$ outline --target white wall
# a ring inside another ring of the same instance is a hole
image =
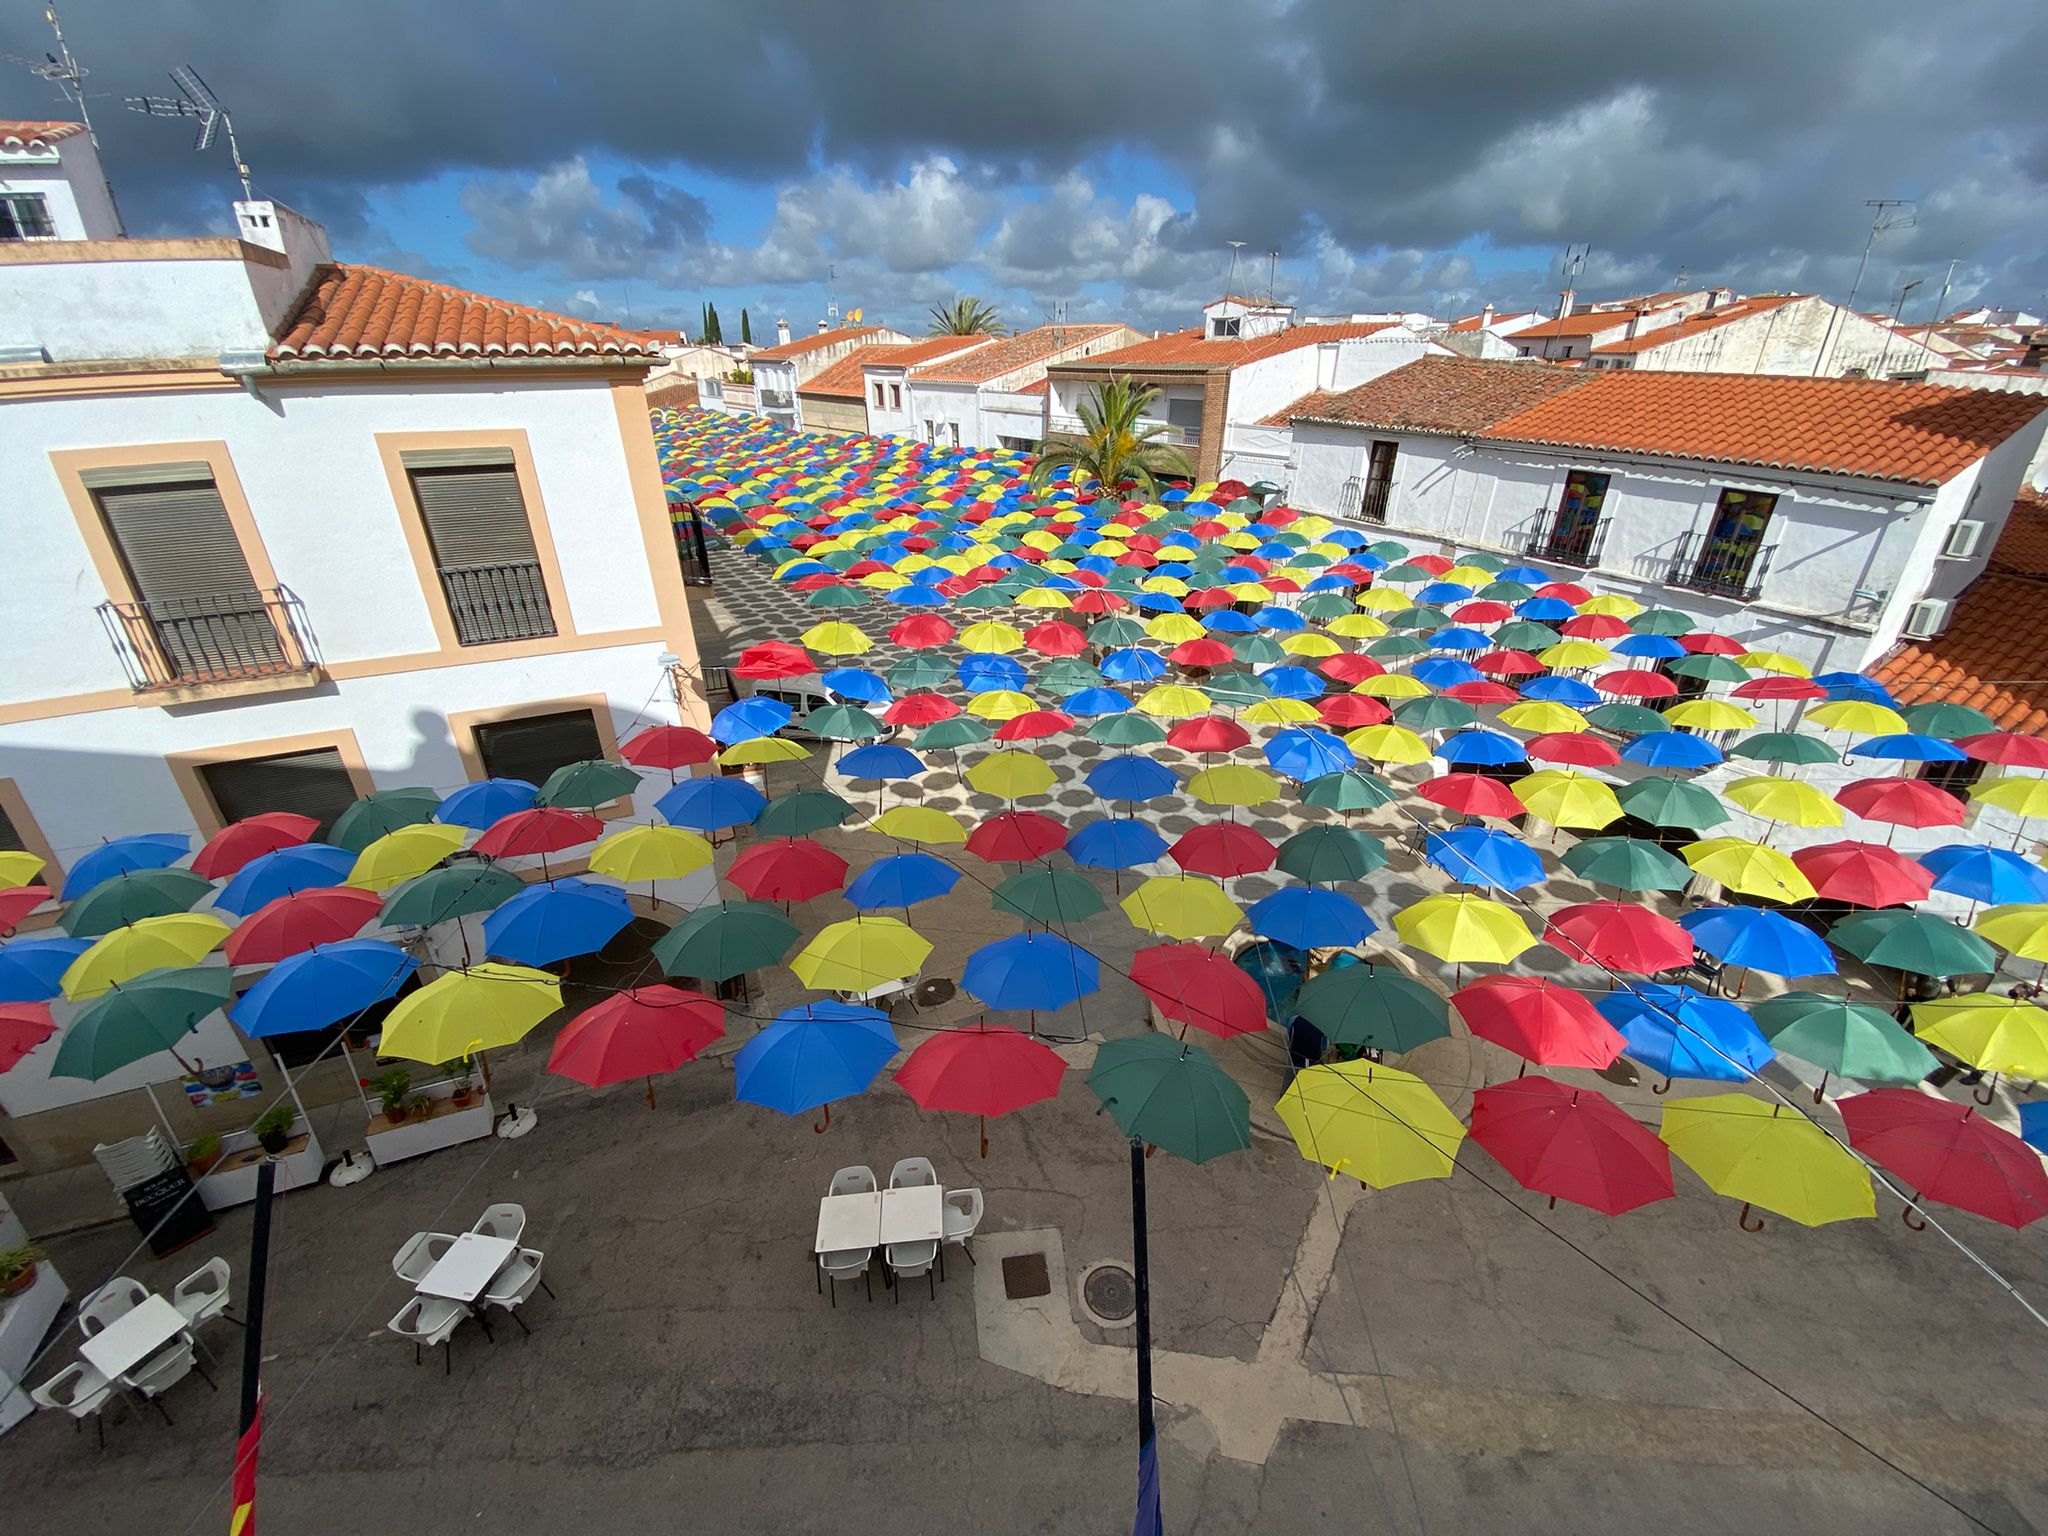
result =
[[[42,194],[54,228],[52,239],[69,241],[114,239],[122,233],[120,220],[90,136],[80,133],[57,141],[47,149],[33,153],[0,153],[0,192]]]
[[[900,415],[902,425],[887,427],[876,426],[876,430],[894,431],[922,440],[927,419],[940,424],[941,441],[950,447],[952,429],[957,429],[961,448],[972,449],[995,444],[995,438],[982,423],[978,387],[970,383],[933,384],[920,381],[914,374],[903,380],[900,371],[888,378],[871,371],[868,376],[869,389],[868,406],[871,421],[899,419],[894,413],[878,412],[873,400],[873,383],[902,381],[905,391],[905,410]]]
[[[888,435],[923,441],[925,437],[922,415],[914,409],[915,393],[904,367],[881,366],[864,368],[865,399],[870,431],[876,435]],[[878,383],[882,386],[883,403],[878,406],[875,401],[875,387]],[[898,394],[892,394],[892,389],[900,394],[901,405],[896,404]]]
[[[1445,355],[1448,350],[1402,328],[1371,336],[1302,347],[1239,366],[1231,371],[1226,408],[1227,423],[1251,426],[1313,390],[1348,390],[1427,355]]]
[[[984,390],[979,394],[980,446],[1001,446],[1001,438],[1005,436],[1036,442],[1043,437],[1046,396],[1042,394]]]
[[[55,362],[135,358],[214,358],[226,351],[263,351],[271,341],[263,310],[243,259],[221,254],[190,260],[124,260],[100,262],[10,262],[0,268],[0,336],[12,344],[40,344]],[[204,244],[226,253],[232,242],[210,241]]]

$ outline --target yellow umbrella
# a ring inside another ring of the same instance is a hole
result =
[[[1384,672],[1363,679],[1354,687],[1353,692],[1383,699],[1407,699],[1427,696],[1430,691],[1420,680],[1405,672]]]
[[[1242,718],[1246,723],[1282,725],[1307,723],[1321,720],[1318,712],[1303,700],[1284,697],[1257,700],[1244,710]]]
[[[1263,603],[1273,596],[1272,590],[1264,584],[1254,581],[1243,581],[1228,585],[1228,590],[1241,602],[1252,602]]]
[[[790,968],[805,986],[820,990],[864,992],[885,982],[915,976],[934,946],[897,918],[865,916],[835,922],[825,927],[790,963]]]
[[[1413,601],[1408,595],[1392,588],[1373,586],[1360,593],[1355,600],[1356,607],[1367,612],[1397,612],[1413,606]]]
[[[1413,764],[1427,761],[1431,755],[1428,746],[1418,734],[1407,728],[1392,723],[1357,728],[1344,737],[1345,744],[1356,754],[1382,763],[1397,764]]]
[[[1590,723],[1582,713],[1573,707],[1550,701],[1532,700],[1508,706],[1500,711],[1498,718],[1500,723],[1514,729],[1537,733],[1579,733],[1590,729]]]
[[[1031,609],[1065,609],[1071,607],[1071,600],[1064,592],[1053,588],[1040,587],[1026,590],[1017,599],[1016,606]]]
[[[1148,592],[1157,592],[1175,596],[1185,596],[1190,590],[1188,583],[1177,578],[1166,576],[1155,576],[1140,582],[1140,590]]]
[[[1487,584],[1493,580],[1493,574],[1480,567],[1471,565],[1459,564],[1449,568],[1434,580],[1442,582],[1456,583],[1476,588]]]
[[[2027,819],[2048,816],[2048,778],[2017,775],[2002,775],[1979,782],[1970,788],[1969,793],[1973,800],[2002,809]]]
[[[74,959],[61,976],[62,995],[73,1000],[93,997],[149,971],[191,965],[224,941],[232,929],[224,920],[209,913],[175,913],[143,919],[107,932]]]
[[[18,888],[31,882],[42,869],[47,861],[41,856],[28,851],[10,850],[0,852],[0,889]]]
[[[1525,923],[1509,906],[1477,895],[1445,893],[1427,897],[1394,914],[1394,927],[1402,941],[1438,958],[1456,963],[1507,963],[1538,942]]]
[[[1590,641],[1572,639],[1560,641],[1538,653],[1538,660],[1553,668],[1587,668],[1606,665],[1613,659],[1611,651]]]
[[[1988,941],[2006,950],[2016,959],[2048,962],[2048,904],[2007,904],[1993,907],[1984,912],[1972,925],[1974,931]]]
[[[1664,710],[1664,718],[1672,724],[1696,730],[1715,731],[1742,729],[1757,725],[1757,717],[1748,710],[1722,700],[1705,698],[1696,698],[1683,701]]]
[[[957,819],[935,808],[925,806],[899,805],[888,809],[870,823],[872,831],[900,840],[923,844],[953,844],[966,842],[967,830]]]
[[[419,823],[399,828],[368,844],[355,860],[347,884],[383,891],[425,872],[464,844],[466,828],[436,823]]]
[[[966,712],[979,718],[1002,722],[1033,710],[1038,707],[1028,695],[1014,690],[990,690],[973,695],[966,707]]]
[[[1729,1093],[1683,1099],[1666,1105],[1660,1135],[1672,1152],[1718,1194],[1745,1202],[1739,1219],[1746,1226],[1750,1206],[1772,1211],[1808,1227],[1845,1219],[1875,1216],[1874,1192],[1865,1166],[1805,1115],[1743,1093]]]
[[[1146,633],[1152,638],[1165,643],[1176,644],[1184,641],[1203,637],[1205,632],[1200,624],[1186,613],[1161,613],[1145,624]]]
[[[1946,1050],[1977,1069],[2035,1079],[2048,1077],[2048,1011],[2020,999],[1986,993],[1974,993],[1911,1006],[1915,1033],[1923,1040]]]
[[[1255,549],[1260,541],[1256,536],[1240,531],[1235,531],[1222,536],[1216,541],[1228,548],[1243,550]]]
[[[1635,599],[1619,594],[1607,594],[1594,597],[1579,605],[1579,613],[1587,615],[1606,615],[1630,619],[1644,611],[1644,605]]]
[[[1150,689],[1136,700],[1135,708],[1142,713],[1160,718],[1171,719],[1194,718],[1208,713],[1211,704],[1206,694],[1191,686],[1163,684]]]
[[[758,737],[735,743],[721,750],[717,757],[720,764],[726,766],[743,766],[802,760],[809,758],[809,749],[795,740],[777,737]]]
[[[1755,842],[1732,837],[1717,837],[1686,844],[1680,854],[1688,866],[1732,891],[1787,902],[1813,899],[1817,892],[1787,854]]]
[[[1887,706],[1866,700],[1838,700],[1821,704],[1808,710],[1806,717],[1821,727],[1861,735],[1891,734],[1908,732],[1911,728],[1901,713]]]
[[[698,833],[677,826],[632,826],[603,838],[593,849],[588,863],[591,871],[630,883],[684,877],[711,864],[714,856],[710,843]]]
[[[1281,651],[1300,656],[1323,657],[1340,653],[1343,648],[1325,634],[1304,630],[1287,635],[1280,642]]]
[[[1187,783],[1187,792],[1199,802],[1208,805],[1248,807],[1269,803],[1281,797],[1281,784],[1264,770],[1249,765],[1225,764],[1198,771]]]
[[[439,976],[401,1001],[385,1019],[378,1051],[382,1056],[436,1063],[515,1043],[562,1006],[558,983],[549,973],[520,965],[487,961]]]
[[[1739,665],[1752,669],[1800,678],[1811,677],[1811,671],[1803,662],[1787,654],[1768,651],[1750,651],[1742,654],[1736,658]]]
[[[1534,815],[1556,827],[1579,829],[1599,829],[1620,818],[1624,812],[1611,785],[1589,775],[1554,769],[1537,771],[1512,783],[1512,791]]]
[[[1383,622],[1362,611],[1338,616],[1325,626],[1328,633],[1344,638],[1357,639],[1368,639],[1386,635],[1389,627]]]
[[[1062,541],[1058,535],[1043,529],[1023,534],[1019,542],[1026,546],[1047,551],[1057,548]]]
[[[1723,790],[1724,797],[1733,804],[1760,817],[1792,826],[1807,827],[1839,826],[1844,821],[1841,808],[1807,781],[1762,775],[1735,780]]]
[[[855,655],[871,650],[873,643],[867,635],[855,626],[843,621],[828,621],[816,625],[803,633],[801,643],[811,650],[830,655]]]
[[[860,579],[860,585],[879,590],[897,590],[910,585],[910,579],[908,575],[896,570],[886,570],[872,573]]]
[[[1365,1060],[1312,1066],[1297,1074],[1274,1107],[1305,1158],[1379,1189],[1417,1180],[1450,1177],[1466,1129],[1424,1082],[1413,1074]]]
[[[1120,902],[1122,908],[1134,926],[1173,939],[1185,940],[1226,935],[1242,920],[1242,913],[1215,882],[1199,875],[1152,876]]]
[[[968,771],[966,776],[970,785],[979,792],[1011,799],[1042,794],[1049,790],[1056,780],[1055,770],[1046,760],[1026,751],[1004,750],[994,752],[976,762]]]
[[[1022,648],[1024,642],[1021,632],[1009,624],[997,621],[984,621],[969,625],[960,632],[957,643],[969,652],[987,654],[1006,654]]]

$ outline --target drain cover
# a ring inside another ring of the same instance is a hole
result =
[[[1120,1323],[1128,1320],[1135,1314],[1137,1303],[1135,1277],[1132,1271],[1122,1264],[1113,1262],[1095,1265],[1082,1281],[1082,1295],[1084,1304],[1094,1315],[1108,1323]]]
[[[1005,1257],[1002,1262],[1003,1277],[1006,1297],[1010,1299],[1021,1299],[1049,1295],[1051,1290],[1048,1266],[1044,1253],[1030,1253]]]
[[[913,997],[914,1006],[921,1010],[939,1006],[952,1000],[956,993],[955,983],[950,978],[934,977],[922,981],[915,990]]]

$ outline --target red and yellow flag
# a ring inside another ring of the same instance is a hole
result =
[[[257,1456],[262,1424],[262,1398],[258,1397],[256,1414],[238,1440],[232,1482],[232,1512],[229,1536],[256,1536],[255,1509]]]

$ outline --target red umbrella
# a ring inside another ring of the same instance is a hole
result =
[[[1081,613],[1106,613],[1113,612],[1128,605],[1128,600],[1117,593],[1099,590],[1090,590],[1072,600],[1071,611]]]
[[[1623,668],[1603,673],[1593,679],[1593,685],[1597,690],[1615,697],[1654,698],[1672,697],[1678,690],[1676,682],[1663,673],[1645,669],[1631,669]]]
[[[1195,826],[1181,836],[1168,850],[1170,856],[1183,870],[1223,878],[1271,869],[1278,852],[1274,844],[1251,828],[1233,823],[1209,823]]]
[[[50,887],[40,884],[30,884],[0,890],[0,931],[11,931],[22,919],[52,896]]]
[[[1531,737],[1524,746],[1530,759],[1586,767],[1614,766],[1621,760],[1617,749],[1605,739],[1586,732],[1557,732]]]
[[[1168,730],[1166,744],[1184,751],[1207,753],[1231,751],[1250,743],[1249,733],[1234,721],[1219,716],[1206,716],[1180,721]]]
[[[1233,606],[1237,601],[1235,594],[1223,587],[1209,587],[1195,590],[1183,598],[1183,607],[1192,610],[1210,607]]]
[[[318,828],[317,819],[288,812],[264,812],[233,822],[212,836],[193,859],[191,869],[208,881],[229,877],[260,855],[306,843]]]
[[[974,1114],[981,1118],[981,1156],[987,1157],[986,1115],[1000,1115],[1055,1096],[1067,1065],[1050,1047],[1009,1026],[978,1023],[940,1030],[915,1049],[893,1076],[920,1108]]]
[[[32,1050],[56,1032],[47,1004],[31,1002],[0,1003],[0,1074],[8,1071]]]
[[[1486,652],[1474,658],[1472,664],[1480,672],[1508,676],[1523,676],[1539,674],[1546,670],[1545,665],[1527,651],[1512,649],[1500,649]]]
[[[1464,815],[1509,818],[1527,814],[1527,809],[1504,783],[1485,775],[1469,772],[1453,772],[1429,780],[1418,786],[1418,794],[1431,802]]]
[[[2013,1134],[1983,1119],[1972,1104],[1958,1104],[1909,1087],[1878,1089],[1842,1098],[1839,1102],[1851,1146],[1916,1188],[1919,1196],[1967,1210],[2018,1230],[2048,1214],[2048,1178],[2038,1153]]]
[[[1521,695],[1509,685],[1494,680],[1469,680],[1453,684],[1444,690],[1444,695],[1465,703],[1479,705],[1510,704],[1520,699]]]
[[[1589,601],[1592,595],[1588,589],[1576,583],[1561,581],[1554,581],[1536,587],[1534,595],[1538,597],[1555,598],[1575,606]]]
[[[1042,857],[1064,846],[1068,831],[1058,820],[1038,812],[1012,810],[993,815],[976,827],[965,842],[966,850],[989,862],[1025,862]]]
[[[1075,721],[1069,714],[1055,710],[1029,710],[1002,722],[995,731],[995,739],[1003,742],[1034,740],[1051,736],[1073,729]]]
[[[1313,704],[1324,724],[1338,730],[1347,730],[1385,723],[1391,719],[1391,711],[1381,700],[1354,693],[1328,694]]]
[[[1839,841],[1796,849],[1790,856],[1821,897],[1872,908],[1922,901],[1930,895],[1933,876],[1923,865],[1888,847],[1861,841]]]
[[[1582,614],[1566,620],[1560,627],[1560,633],[1566,637],[1598,641],[1617,638],[1629,633],[1629,626],[1622,618],[1610,614]]]
[[[1966,812],[1965,803],[1928,781],[1896,777],[1879,777],[1852,782],[1834,795],[1838,803],[1864,819],[1913,828],[1962,825]]]
[[[1346,652],[1324,658],[1319,665],[1319,670],[1332,680],[1354,685],[1370,677],[1382,674],[1386,670],[1376,659],[1356,653]]]
[[[708,761],[717,754],[717,744],[706,733],[691,727],[676,725],[655,725],[644,729],[628,739],[620,748],[620,756],[627,762],[639,766],[673,771],[680,768]]]
[[[1541,977],[1503,973],[1482,978],[1452,993],[1450,999],[1476,1036],[1504,1046],[1538,1065],[1602,1068],[1610,1065],[1626,1044],[1622,1037],[1580,993]]]
[[[1424,554],[1410,557],[1407,563],[1434,576],[1440,576],[1453,567],[1454,561],[1449,557],[1439,554]]]
[[[961,706],[953,700],[941,694],[927,692],[910,694],[890,704],[883,714],[883,720],[889,724],[919,726],[933,724],[953,717],[961,713]]]
[[[1679,637],[1679,643],[1688,653],[1720,655],[1733,657],[1744,654],[1747,649],[1743,644],[1727,636],[1711,632],[1696,632]]]
[[[1749,679],[1736,685],[1731,691],[1733,697],[1749,701],[1788,700],[1807,700],[1826,697],[1826,688],[1810,679],[1774,674],[1768,674]]]
[[[375,892],[347,885],[298,891],[272,899],[242,920],[226,938],[222,949],[231,966],[274,963],[319,945],[353,938],[378,918],[383,899]]]
[[[1957,738],[1954,744],[1971,758],[2000,765],[2048,770],[2048,742],[2039,737],[2008,731],[1995,731]]]
[[[1228,956],[1192,942],[1160,944],[1136,952],[1129,975],[1166,1019],[1199,1028],[1220,1037],[1262,1031],[1267,1025],[1264,996],[1250,976],[1236,966]]]
[[[955,636],[954,626],[946,620],[934,614],[915,614],[901,620],[889,630],[888,637],[892,643],[912,649],[930,648],[946,644]]]
[[[1483,600],[1467,601],[1452,611],[1451,616],[1456,623],[1463,625],[1478,625],[1502,622],[1512,616],[1512,609],[1505,603],[1495,600]]]
[[[490,857],[547,854],[593,841],[603,832],[603,823],[593,814],[554,807],[539,807],[507,814],[484,831],[473,846],[473,851]]]
[[[1526,1076],[1475,1093],[1470,1135],[1527,1189],[1614,1215],[1675,1195],[1667,1145],[1597,1090],[1576,1088],[1541,1076]]]
[[[1085,634],[1073,625],[1053,619],[1034,626],[1024,634],[1025,644],[1033,650],[1046,656],[1065,657],[1080,655],[1089,648]]]
[[[1182,642],[1171,649],[1168,654],[1169,659],[1179,665],[1197,667],[1213,667],[1225,664],[1233,658],[1234,653],[1229,646],[1219,641],[1204,636]]]
[[[805,901],[842,887],[849,869],[846,860],[818,844],[795,838],[779,838],[756,843],[737,858],[724,877],[754,900]]]
[[[732,671],[735,676],[758,680],[784,679],[805,676],[817,671],[816,664],[804,647],[790,642],[770,641],[745,647]]]
[[[1691,963],[1694,951],[1690,936],[1680,925],[1641,903],[1601,900],[1558,909],[1550,918],[1550,942],[1564,952],[1616,970],[1646,975]]]
[[[656,1107],[651,1076],[676,1069],[724,1034],[723,1007],[715,998],[660,983],[619,992],[570,1020],[557,1035],[548,1063],[548,1070],[597,1088],[635,1077],[645,1078],[648,1107]]]

